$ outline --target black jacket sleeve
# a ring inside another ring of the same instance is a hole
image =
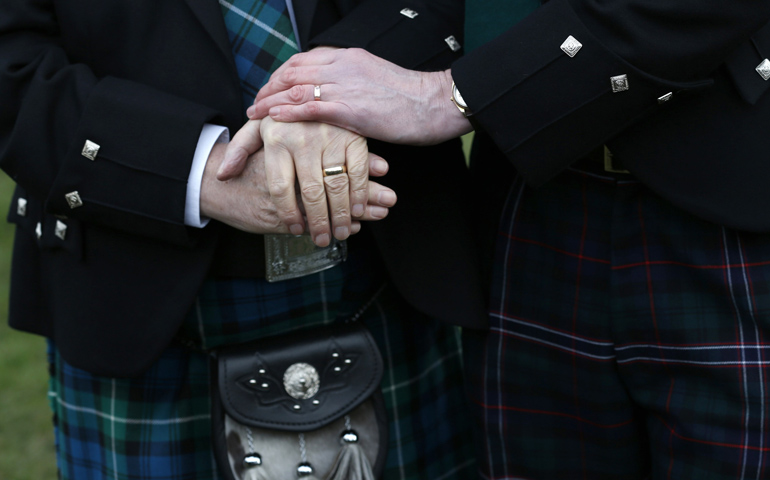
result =
[[[474,114],[475,122],[488,133],[521,174],[532,184],[542,183],[579,158],[629,128],[635,121],[660,109],[672,97],[709,87],[715,70],[770,19],[770,2],[701,0],[672,1],[666,0],[552,0],[492,41],[454,63],[451,74]],[[559,48],[570,35],[583,45],[573,58]]]
[[[147,82],[132,80],[138,68],[153,69],[162,52],[131,62],[123,53],[125,75],[111,76],[98,71],[116,71],[107,65],[116,36],[125,34],[119,29],[111,30],[100,16],[74,18],[77,2],[55,2],[51,0],[4,0],[0,6],[0,165],[36,202],[44,203],[46,212],[157,239],[180,243],[191,242],[189,231],[183,224],[186,183],[194,151],[203,123],[217,121],[218,111],[175,94],[170,80],[163,80],[174,71],[156,70],[157,81]],[[133,25],[138,30],[134,37],[123,39],[122,44],[138,46],[145,41],[167,46],[170,52],[174,44],[183,42],[182,33],[153,28],[151,15],[147,25]],[[87,140],[99,146],[93,161],[82,153]],[[83,205],[72,207],[66,196],[76,191]],[[101,36],[105,44],[94,41]],[[195,48],[194,38],[188,48]],[[98,29],[105,30],[91,36]]]

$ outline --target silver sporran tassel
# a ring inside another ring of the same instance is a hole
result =
[[[264,468],[261,467],[261,459],[258,454],[249,454],[244,460],[244,464],[250,461],[253,462],[258,458],[260,458],[259,463],[254,463],[248,466],[244,471],[242,476],[242,480],[269,480],[265,473]]]
[[[364,451],[358,443],[358,436],[356,432],[350,428],[350,419],[346,415],[346,430],[342,435],[340,440],[342,447],[331,470],[324,480],[375,480],[371,465]]]
[[[303,480],[317,480],[317,477],[314,476],[314,469],[307,459],[307,455],[305,438],[303,433],[298,434],[299,442],[301,461],[297,468],[297,477]]]
[[[243,460],[244,472],[243,470],[242,480],[269,480],[266,475],[263,466],[262,456],[258,453],[254,452],[253,436],[251,431],[249,428],[245,428],[247,435],[247,440],[249,449],[249,453],[246,454]]]

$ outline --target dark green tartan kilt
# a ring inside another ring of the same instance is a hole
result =
[[[421,315],[405,303],[391,286],[385,286],[363,263],[355,262],[297,280],[271,284],[258,280],[207,281],[179,336],[185,340],[171,346],[142,377],[126,379],[98,377],[65,363],[51,344],[50,355],[52,371],[49,397],[54,412],[58,462],[62,480],[145,480],[220,479],[213,459],[210,432],[209,358],[204,349],[356,317],[368,327],[379,345],[386,366],[382,387],[390,424],[390,441],[384,479],[476,479],[470,424],[463,392],[460,343],[457,329]],[[191,343],[204,348],[189,348]]]

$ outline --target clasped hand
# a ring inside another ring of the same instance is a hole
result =
[[[450,100],[452,81],[451,71],[422,72],[405,69],[363,50],[353,48],[349,49],[318,49],[294,55],[273,73],[268,83],[260,89],[253,106],[246,111],[250,119],[269,117],[283,122],[316,121],[333,124],[367,137],[394,143],[417,145],[430,145],[460,136],[473,130],[471,125]]]
[[[332,235],[340,241],[361,230],[360,222],[383,219],[397,200],[394,191],[368,179],[384,175],[388,169],[387,161],[368,152],[365,138],[336,126],[310,122],[288,124],[266,119],[247,122],[228,145],[216,145],[207,165],[201,191],[201,213],[243,230],[255,233],[284,233],[301,234],[308,231],[318,247],[329,245]],[[324,176],[324,168],[345,166],[348,173]]]

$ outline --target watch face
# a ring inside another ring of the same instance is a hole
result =
[[[467,108],[467,105],[459,91],[456,86],[457,85],[453,85],[453,95],[457,104],[462,107]]]

